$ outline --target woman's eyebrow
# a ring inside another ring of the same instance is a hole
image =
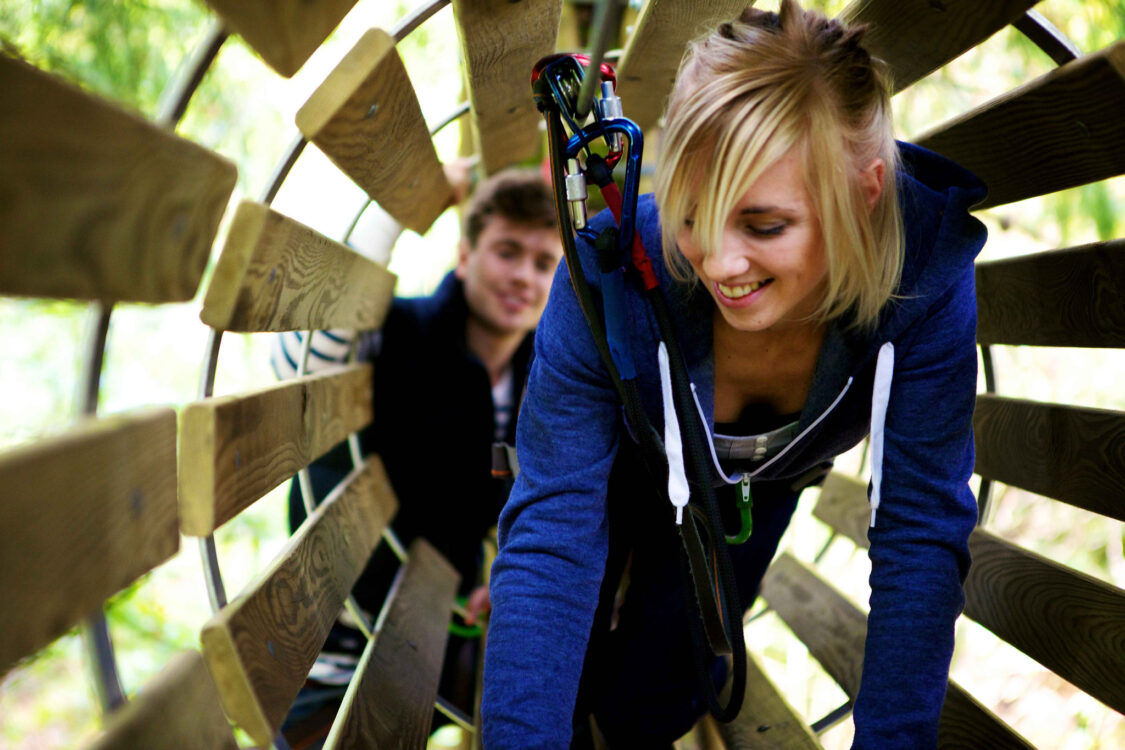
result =
[[[777,206],[747,206],[749,207],[744,207],[739,210],[739,215],[747,215],[766,214],[779,212],[781,209]]]

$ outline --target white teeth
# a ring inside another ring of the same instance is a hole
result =
[[[729,298],[735,299],[746,296],[762,287],[767,282],[764,280],[743,285],[735,286],[729,286],[722,284],[717,284],[719,291],[725,296]]]

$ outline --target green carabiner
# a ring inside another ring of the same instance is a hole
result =
[[[741,493],[741,499],[739,503],[739,509],[741,521],[741,528],[739,534],[735,536],[726,536],[726,544],[741,544],[749,540],[752,530],[752,499],[749,474],[744,472],[740,485]]]
[[[449,630],[450,634],[467,639],[479,638],[482,634],[482,629],[480,625],[469,625],[459,623],[452,619],[449,624]],[[462,596],[458,596],[456,600],[459,608],[463,611],[467,603],[467,597]]]

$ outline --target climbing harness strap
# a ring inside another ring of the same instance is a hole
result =
[[[640,444],[643,461],[654,478],[669,477],[669,452],[646,414],[640,399],[626,325],[624,275],[635,279],[654,313],[666,353],[672,417],[679,424],[678,450],[682,444],[684,482],[690,499],[678,517],[687,586],[694,590],[700,618],[688,617],[697,654],[697,673],[711,712],[721,721],[731,721],[740,709],[745,687],[746,653],[742,631],[741,605],[710,475],[709,453],[703,428],[697,417],[691,385],[666,303],[647,254],[635,227],[643,138],[640,128],[621,115],[612,68],[600,64],[594,74],[602,76],[602,97],[593,110],[593,120],[587,123],[575,113],[576,97],[590,63],[583,55],[554,55],[538,62],[532,76],[533,95],[546,120],[551,171],[564,251],[577,301],[590,329],[597,351],[623,404],[627,425]],[[587,227],[585,206],[587,178],[600,188],[617,224],[597,235]],[[603,320],[578,256],[576,234],[597,249],[604,316]],[[727,703],[722,705],[710,674],[710,655],[730,656],[733,680]],[[626,166],[623,195],[612,179],[612,170],[622,160]],[[602,139],[609,150],[604,157],[592,151],[591,144]],[[657,482],[667,496],[667,485]]]

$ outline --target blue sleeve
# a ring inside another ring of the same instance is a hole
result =
[[[556,276],[545,313],[536,331],[535,356],[517,429],[517,447],[520,473],[499,521],[499,554],[492,568],[491,599],[493,607],[486,651],[482,712],[484,745],[492,750],[507,748],[568,748],[572,717],[584,658],[605,565],[608,542],[606,484],[618,448],[620,402],[600,360],[563,263]]]
[[[967,540],[977,520],[977,505],[968,484],[974,465],[972,418],[976,389],[976,316],[973,268],[969,266],[948,293],[931,306],[926,316],[895,342],[894,376],[886,418],[881,501],[874,528],[870,529],[871,599],[861,687],[854,707],[855,748],[935,748],[954,641],[954,624],[964,605],[963,584],[970,562]]]

